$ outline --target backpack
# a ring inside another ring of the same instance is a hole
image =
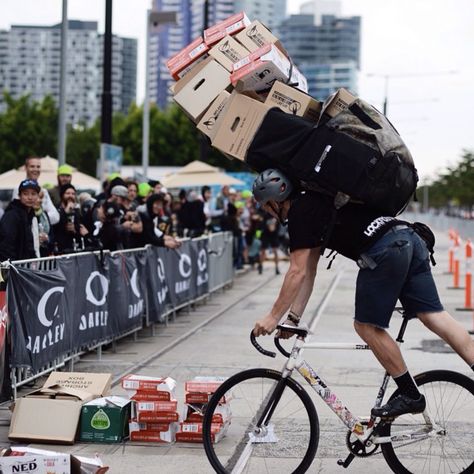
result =
[[[396,130],[386,117],[359,97],[346,108],[332,118],[324,114],[325,107],[330,103],[332,96],[326,100],[319,122],[315,125],[300,117],[288,114],[276,108],[268,111],[248,150],[246,161],[249,166],[259,172],[269,168],[278,168],[303,189],[325,193],[335,197],[335,209],[339,208],[350,201],[366,205],[388,216],[395,216],[404,210],[415,191],[418,179],[417,173],[411,154]]]

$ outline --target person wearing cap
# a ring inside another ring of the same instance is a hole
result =
[[[52,188],[49,192],[52,200],[55,206],[59,207],[61,203],[60,190],[61,186],[68,185],[66,184],[71,184],[72,180],[72,171],[73,171],[72,167],[66,164],[62,164],[64,165],[59,166],[57,172],[57,185]]]
[[[36,258],[32,230],[32,221],[34,217],[34,207],[38,199],[41,188],[36,180],[27,179],[22,181],[17,189],[18,199],[13,199],[6,209],[3,217],[0,222],[0,262],[9,259],[13,261],[18,260]]]
[[[153,190],[153,189],[149,184],[145,182],[141,182],[138,186],[138,199],[140,203],[140,204],[144,204],[148,197],[152,194]]]
[[[140,212],[141,220],[143,223],[143,232],[139,235],[132,235],[133,243],[133,247],[142,247],[148,244],[174,249],[180,246],[181,242],[169,235],[171,223],[171,218],[164,212],[165,196],[161,193],[156,194],[152,194],[148,199],[146,203],[146,211]]]
[[[133,240],[134,235],[143,233],[143,225],[139,213],[135,210],[131,208],[130,203],[131,205],[128,188],[122,185],[116,185],[111,190],[111,195],[107,202],[112,202],[118,205],[120,210],[121,215],[119,219],[119,223],[127,233],[128,237],[128,243],[125,244],[125,247],[135,247]]]
[[[82,224],[80,211],[77,203],[75,187],[71,184],[64,184],[60,189],[61,204],[58,209],[60,215],[60,219],[59,223],[53,226],[55,252],[64,253],[68,253],[85,248],[84,240],[89,233],[86,227]]]
[[[50,221],[52,225],[53,225],[59,222],[59,214],[57,209],[52,201],[48,191],[46,188],[42,187],[41,189],[44,193],[43,197],[42,206],[43,210],[47,213]],[[37,157],[29,157],[25,161],[26,180],[33,180],[38,182],[41,171],[41,159]],[[13,191],[12,199],[18,199],[19,195],[18,188],[15,188]]]

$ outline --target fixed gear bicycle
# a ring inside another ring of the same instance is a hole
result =
[[[355,457],[366,457],[382,454],[394,473],[474,473],[474,380],[457,372],[442,370],[424,372],[414,377],[420,391],[426,398],[426,410],[420,414],[408,414],[389,420],[371,417],[363,418],[354,415],[302,357],[303,348],[370,349],[366,344],[330,344],[304,343],[309,331],[301,327],[277,326],[281,329],[297,335],[291,353],[286,352],[276,337],[274,343],[287,360],[282,372],[262,368],[245,370],[227,379],[212,396],[204,413],[203,436],[205,451],[212,466],[217,473],[305,473],[316,456],[319,438],[319,419],[314,405],[306,390],[290,376],[296,369],[347,427],[346,443],[349,453],[345,460],[340,459],[337,464],[347,468]],[[230,400],[232,415],[226,434],[218,443],[214,443],[213,425],[218,417],[221,400]],[[390,375],[386,372],[376,398],[375,407],[381,406],[390,380]],[[273,358],[276,354],[262,348],[251,333],[252,344],[263,354]],[[396,341],[402,343],[408,320],[404,318]],[[398,395],[397,389],[390,398]]]

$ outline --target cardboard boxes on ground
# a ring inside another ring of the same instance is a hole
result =
[[[195,377],[194,379],[185,383],[185,401],[183,419],[176,434],[176,441],[183,442],[201,443],[203,441],[202,434],[202,430],[204,411],[209,400],[212,395],[225,379],[218,377]],[[214,414],[211,426],[211,435],[214,443],[219,442],[225,435],[231,422],[231,417],[230,398],[221,400]]]
[[[175,380],[170,377],[154,377],[135,375],[130,375],[122,379],[122,386],[129,394],[130,398],[133,402],[131,415],[129,421],[130,441],[169,443],[174,442],[179,420],[178,404],[175,398],[175,390],[176,384]]]
[[[17,400],[14,409],[9,432],[9,440],[21,440],[51,442],[67,444],[72,444],[75,440],[83,404],[108,394],[111,384],[112,374],[74,373],[52,372],[41,389],[33,391],[24,397]]]

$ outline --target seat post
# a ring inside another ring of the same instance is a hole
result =
[[[399,331],[398,335],[396,339],[397,342],[402,343],[404,342],[403,337],[408,323],[408,319],[403,313],[402,318],[402,324]]]

